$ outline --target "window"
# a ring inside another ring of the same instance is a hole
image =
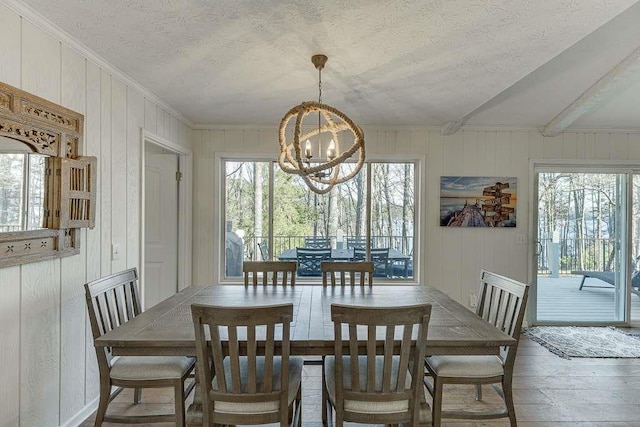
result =
[[[297,260],[297,248],[331,247],[331,260],[359,259],[356,249],[366,249],[367,238],[370,243],[368,250],[383,254],[375,259],[377,275],[392,280],[404,280],[413,278],[414,263],[415,207],[415,171],[417,162],[398,162],[394,163],[370,162],[351,180],[337,186],[327,194],[319,195],[309,190],[300,177],[282,172],[276,162],[260,161],[243,161],[227,159],[222,161],[224,174],[225,238],[225,278],[242,276],[242,260]],[[370,173],[371,199],[367,198],[368,173]],[[367,207],[371,210],[370,228],[367,219]],[[312,271],[304,276],[317,276]]]

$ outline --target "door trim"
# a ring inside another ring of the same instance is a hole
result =
[[[538,214],[535,203],[538,184],[536,177],[536,173],[539,169],[564,167],[566,171],[579,173],[585,172],[584,168],[589,166],[589,172],[600,173],[622,173],[631,175],[640,172],[637,161],[629,160],[585,159],[574,160],[550,159],[529,159],[529,204],[528,208],[531,213],[529,217],[529,234],[528,275],[531,285],[526,316],[527,325],[545,325],[545,322],[536,322],[537,314],[537,261],[536,257],[537,243],[534,239],[537,235]],[[627,286],[625,297],[625,321],[602,324],[597,322],[590,324],[581,324],[580,326],[632,326],[630,315],[630,308],[631,288]],[[631,234],[631,207],[627,206],[625,217],[627,221],[626,239],[630,242]],[[627,282],[631,282],[630,272],[626,270]],[[628,185],[627,192],[632,184],[630,179]],[[560,325],[562,322],[554,322],[553,325]],[[626,203],[632,203],[628,199]]]
[[[141,292],[144,296],[144,273],[145,251],[144,241],[145,219],[145,143],[150,143],[175,153],[178,157],[178,166],[183,178],[179,184],[178,201],[178,292],[191,284],[192,234],[191,222],[192,214],[192,151],[184,147],[141,128],[141,165],[140,169],[141,174],[140,221],[140,274]]]

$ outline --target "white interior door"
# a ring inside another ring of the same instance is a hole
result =
[[[146,310],[177,292],[178,288],[178,182],[175,175],[178,170],[178,158],[176,154],[159,153],[160,149],[156,148],[152,145],[146,143],[145,154],[145,261],[144,268],[144,303]]]

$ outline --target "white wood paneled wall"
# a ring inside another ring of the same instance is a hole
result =
[[[470,292],[477,292],[480,270],[484,268],[524,281],[528,281],[528,245],[516,245],[515,233],[529,235],[530,207],[529,159],[567,159],[640,160],[640,133],[566,132],[556,137],[545,139],[538,130],[516,131],[463,130],[451,136],[441,136],[438,130],[404,130],[364,127],[368,159],[381,160],[390,155],[414,154],[426,157],[426,173],[421,184],[426,201],[425,226],[420,230],[422,267],[420,282],[438,287],[464,305],[468,305]],[[194,183],[193,230],[200,230],[194,234],[193,265],[194,283],[201,284],[215,283],[218,274],[217,237],[220,233],[219,225],[219,192],[215,185],[218,177],[213,174],[216,153],[244,154],[249,153],[276,155],[279,149],[276,129],[234,130],[194,130]],[[439,227],[439,207],[440,177],[453,175],[474,176],[514,176],[518,178],[517,201],[517,229],[460,229]]]
[[[81,254],[72,257],[0,269],[0,394],[0,426],[56,426],[77,423],[98,395],[98,374],[84,299],[83,284],[87,281],[130,267],[139,267],[140,246],[140,184],[141,128],[187,148],[191,146],[191,128],[147,96],[114,76],[112,70],[97,64],[50,33],[0,2],[0,80],[84,114],[85,122],[84,154],[98,156],[99,168],[96,228],[81,231]],[[111,245],[114,241],[121,244],[120,260],[111,261]]]

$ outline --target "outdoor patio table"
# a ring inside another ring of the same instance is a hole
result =
[[[409,263],[412,257],[390,247],[388,258],[389,262],[403,262],[404,268],[404,277],[408,277]],[[340,249],[331,249],[331,259],[335,261],[346,261],[354,259],[354,252],[353,248],[344,248]],[[296,248],[292,249],[287,249],[277,256],[280,261],[296,261]]]

